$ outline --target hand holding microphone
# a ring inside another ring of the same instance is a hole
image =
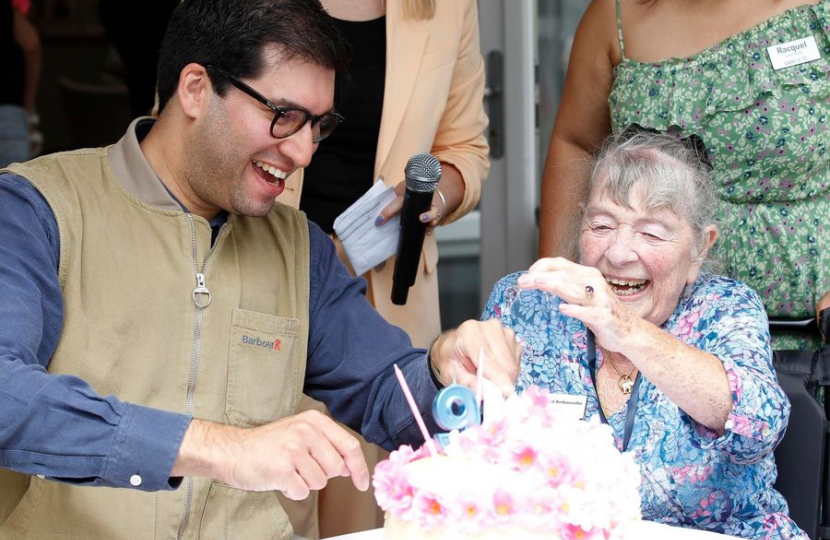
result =
[[[435,157],[427,153],[415,154],[408,162],[405,171],[406,189],[401,214],[399,239],[393,276],[392,302],[397,305],[406,305],[409,288],[414,285],[420,260],[426,229],[426,225],[419,220],[422,213],[429,211],[436,188],[441,177],[441,165]]]

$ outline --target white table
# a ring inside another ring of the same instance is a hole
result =
[[[643,521],[632,527],[630,538],[638,540],[727,540],[735,537],[718,534],[710,532],[674,527],[647,521]],[[329,540],[384,540],[383,529],[373,530],[349,534],[330,538]]]

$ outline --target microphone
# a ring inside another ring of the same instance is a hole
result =
[[[442,174],[440,163],[432,154],[420,153],[412,156],[406,165],[405,172],[406,189],[400,219],[400,231],[393,277],[391,300],[396,305],[406,305],[409,288],[414,285],[416,278],[426,231],[426,225],[420,221],[420,215],[430,209],[432,197]]]

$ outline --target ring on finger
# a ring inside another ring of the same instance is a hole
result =
[[[594,288],[590,285],[586,285],[584,289],[585,291],[585,295],[586,301],[590,301],[594,293]]]
[[[434,220],[436,222],[440,221],[442,217],[442,213],[441,212],[437,212],[435,217]],[[438,209],[438,207],[435,203],[431,203],[430,207],[433,208]]]

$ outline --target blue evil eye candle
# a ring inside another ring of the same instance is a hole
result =
[[[441,428],[448,431],[457,430],[461,431],[471,426],[481,424],[481,413],[478,402],[474,393],[470,388],[457,384],[452,384],[439,391],[433,402],[433,415],[436,422]],[[447,434],[439,434],[435,437],[441,445],[445,446],[447,442]]]

